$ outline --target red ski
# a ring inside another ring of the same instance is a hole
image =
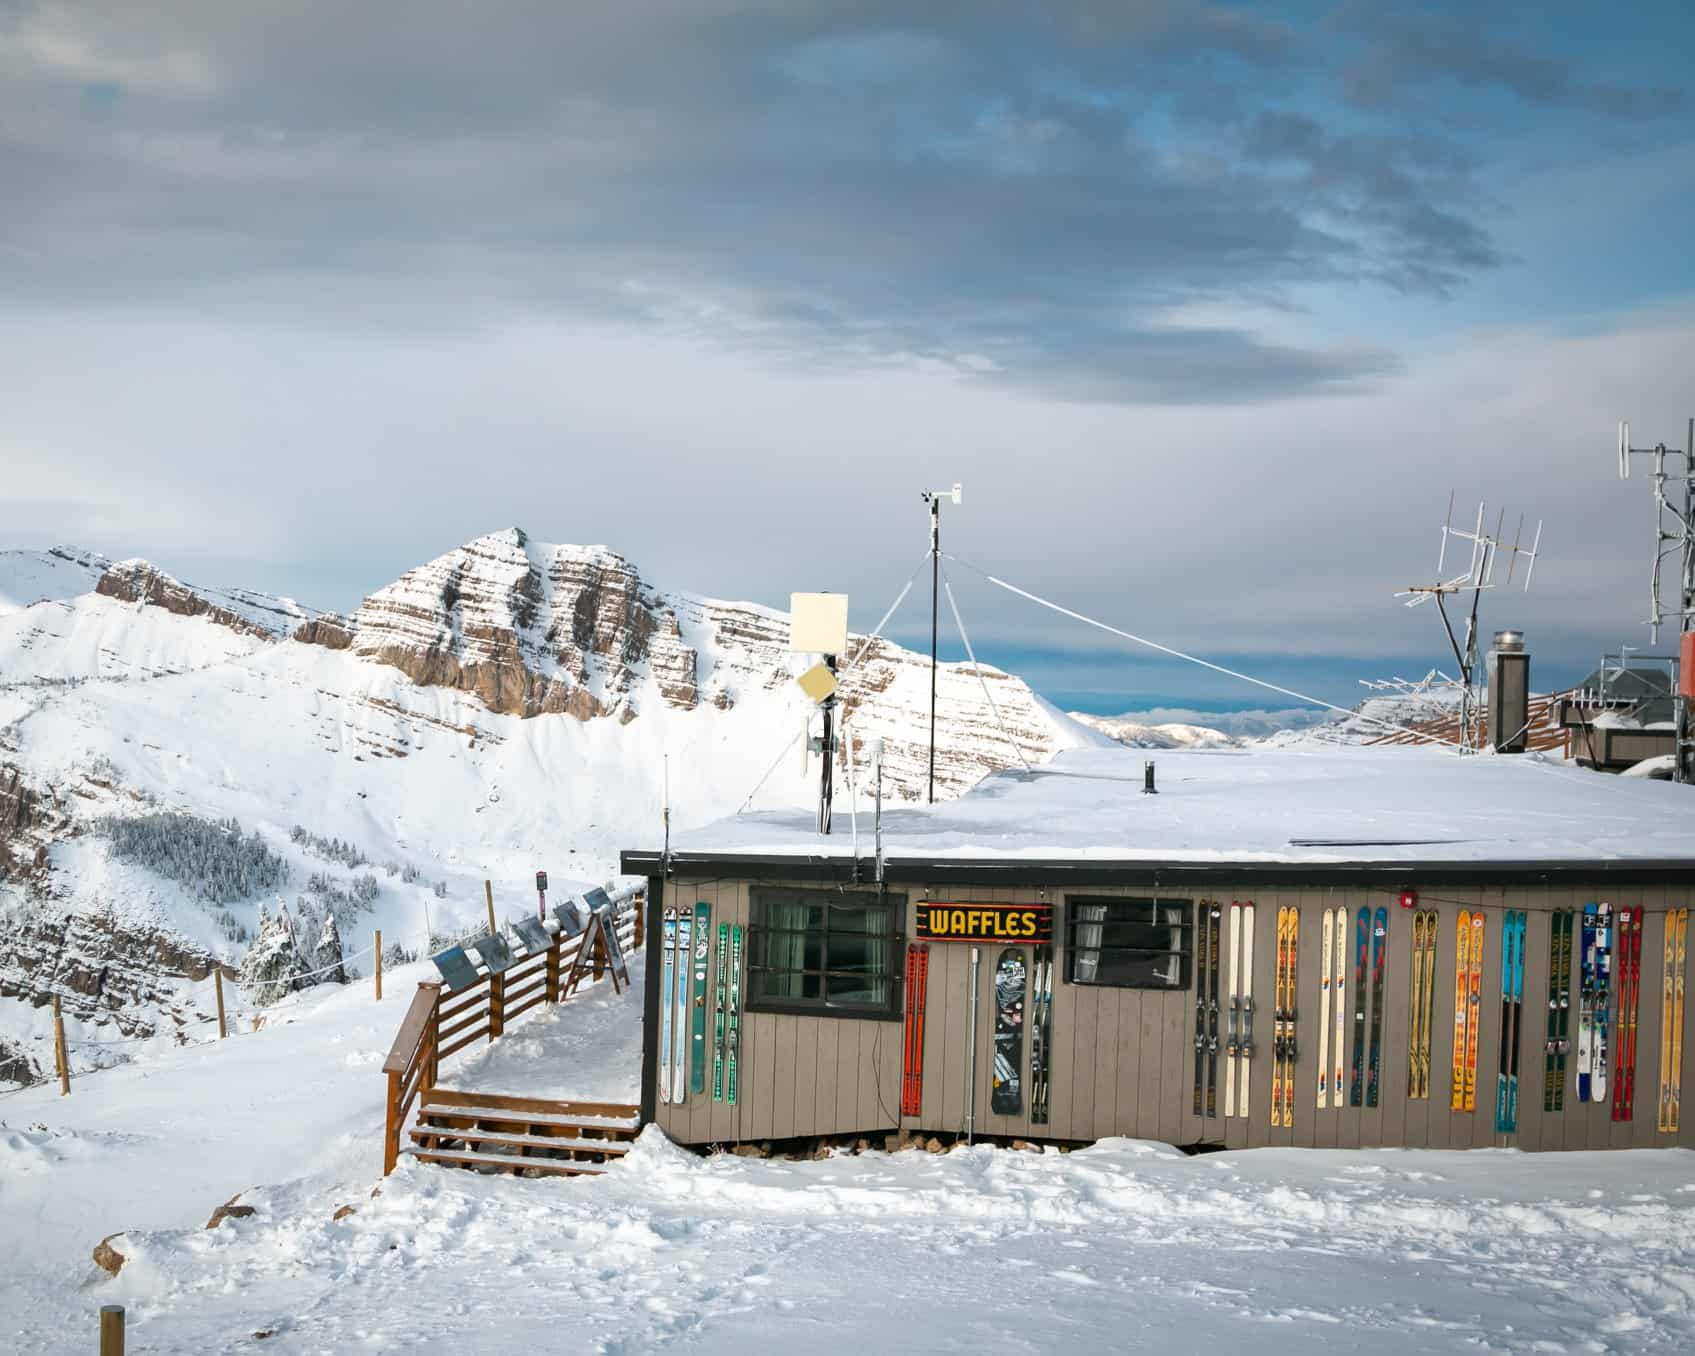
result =
[[[921,1113],[923,1065],[924,1026],[928,960],[928,945],[909,944],[907,956],[905,1032],[903,1070],[902,1116],[917,1116]]]
[[[1620,977],[1616,1031],[1616,1063],[1614,1075],[1612,1118],[1615,1122],[1633,1120],[1634,1091],[1640,982],[1640,963],[1642,932],[1642,910],[1621,910],[1616,949]]]

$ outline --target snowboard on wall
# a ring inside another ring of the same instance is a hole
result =
[[[996,966],[994,980],[995,1010],[993,1078],[991,1097],[991,1113],[1004,1116],[1017,1115],[1022,1111],[1022,1083],[1021,1074],[1026,993],[1027,965],[1023,952],[1015,947],[1002,952]]]
[[[697,1095],[705,1090],[706,1076],[706,1036],[707,980],[709,963],[711,906],[701,901],[695,907],[693,925],[693,946],[692,995],[690,1007],[690,1034],[689,1091]]]
[[[674,1005],[672,998],[675,980],[677,932],[676,909],[667,907],[663,913],[662,936],[661,1021],[658,1079],[658,1098],[661,1103],[671,1103],[673,1023]]]

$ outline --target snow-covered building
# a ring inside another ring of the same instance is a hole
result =
[[[1297,747],[1159,753],[1155,795],[1144,794],[1144,754],[1102,749],[1067,751],[1034,772],[1000,772],[954,803],[883,809],[880,837],[863,796],[854,815],[838,799],[833,834],[820,837],[808,812],[748,814],[674,839],[670,851],[626,851],[623,870],[649,877],[643,1114],[681,1144],[704,1145],[903,1132],[1077,1142],[1124,1134],[1189,1146],[1695,1147],[1695,1127],[1673,1115],[1695,1042],[1682,992],[1678,920],[1695,900],[1695,845],[1687,787],[1599,776],[1538,755],[1461,757],[1437,749]],[[1611,905],[1610,988],[1603,1004],[1584,999],[1585,952],[1602,959],[1584,924],[1587,905]],[[668,979],[667,920],[707,923],[705,944]],[[1558,978],[1570,928],[1569,980]]]

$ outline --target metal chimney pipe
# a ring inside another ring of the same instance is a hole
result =
[[[1497,753],[1523,753],[1528,749],[1529,699],[1529,656],[1526,650],[1523,632],[1516,630],[1496,631],[1487,662],[1488,731],[1491,744]]]

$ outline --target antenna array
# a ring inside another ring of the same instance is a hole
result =
[[[1472,527],[1453,526],[1454,494],[1451,490],[1447,515],[1442,526],[1436,584],[1412,586],[1395,594],[1413,608],[1434,600],[1461,675],[1460,753],[1475,752],[1482,746],[1482,734],[1477,717],[1480,706],[1478,687],[1478,615],[1482,591],[1495,587],[1495,575],[1503,552],[1507,558],[1504,586],[1511,586],[1519,558],[1526,560],[1522,590],[1528,592],[1539,553],[1543,522],[1538,520],[1529,546],[1524,546],[1525,518],[1520,514],[1511,547],[1504,545],[1505,509],[1499,510],[1493,531],[1486,531],[1487,505],[1480,500]],[[1463,644],[1457,636],[1447,611],[1447,599],[1470,591],[1472,600],[1466,616]],[[1469,557],[1465,573],[1446,578],[1446,557],[1451,539],[1469,543]]]
[[[1632,457],[1652,457],[1651,477],[1655,501],[1655,545],[1650,584],[1649,625],[1652,645],[1658,645],[1661,625],[1674,621],[1682,638],[1695,631],[1695,417],[1688,421],[1685,448],[1668,447],[1664,442],[1641,448],[1631,446],[1628,420],[1619,424],[1617,450],[1619,479],[1629,479]],[[1692,780],[1690,752],[1695,746],[1688,693],[1692,676],[1682,670],[1695,650],[1688,639],[1681,639],[1675,673],[1675,740],[1674,779],[1680,783]],[[1679,556],[1679,581],[1675,606],[1668,606],[1663,593],[1663,563],[1673,555]],[[1681,474],[1667,467],[1681,458]],[[1681,487],[1681,494],[1668,491],[1668,486]]]

